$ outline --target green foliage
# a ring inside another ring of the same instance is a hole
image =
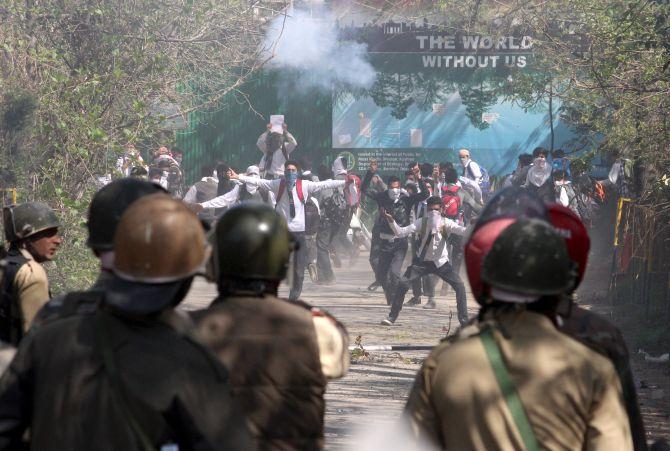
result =
[[[258,67],[257,46],[261,32],[252,8],[242,2],[184,2],[180,0],[144,0],[139,2],[108,0],[79,0],[32,2],[6,0],[2,5],[2,26],[0,30],[0,136],[0,167],[18,180],[19,201],[42,200],[54,207],[63,219],[65,243],[52,270],[56,289],[88,286],[97,269],[85,244],[85,230],[80,226],[86,219],[86,209],[98,175],[113,174],[116,160],[127,143],[135,143],[145,153],[161,144],[170,144],[172,130],[160,130],[161,119],[152,106],[163,103],[175,104],[183,111],[190,111],[224,95]],[[205,99],[194,92],[208,92]],[[182,80],[195,80],[186,85]]]
[[[15,91],[9,91],[4,94],[4,98],[0,102],[0,130],[9,133],[14,133],[19,131],[24,128],[31,117],[37,106],[37,102],[35,98],[31,93],[20,90]]]

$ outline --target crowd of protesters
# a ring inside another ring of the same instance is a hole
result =
[[[350,171],[349,162],[340,157],[315,172],[291,155],[299,144],[284,124],[279,131],[271,124],[257,141],[262,159],[242,172],[224,163],[202,168],[200,180],[185,188],[180,153],[161,146],[147,164],[131,144],[116,164],[121,177],[104,185],[95,195],[89,209],[87,243],[100,262],[99,280],[88,290],[52,298],[42,263],[53,259],[61,243],[59,218],[47,205],[33,201],[4,208],[2,221],[9,246],[4,260],[0,312],[0,361],[12,359],[0,381],[0,449],[320,450],[324,445],[324,395],[327,382],[345,375],[349,362],[347,331],[334,317],[299,300],[306,271],[316,284],[337,284],[335,270],[343,256],[355,259],[362,245],[370,245],[371,292],[381,287],[390,312],[380,323],[393,327],[404,305],[416,307],[426,295],[425,309],[434,309],[437,279],[454,289],[460,329],[432,350],[416,377],[402,421],[411,440],[441,449],[485,450],[494,449],[644,450],[647,446],[626,347],[617,329],[604,319],[574,304],[572,295],[584,277],[590,244],[588,230],[606,189],[628,190],[630,162],[617,159],[607,179],[595,182],[585,170],[572,165],[564,152],[540,148],[521,156],[514,172],[497,180],[464,149],[458,150],[458,162],[411,162],[403,176],[390,175],[384,180],[374,159],[361,178]],[[217,283],[218,295],[207,308],[187,315],[177,312],[198,273]],[[368,241],[358,241],[354,229],[363,203],[375,213]],[[468,317],[466,286],[460,271],[463,261],[474,300],[480,307],[477,317]],[[291,285],[287,301],[278,297],[279,284],[288,277]]]

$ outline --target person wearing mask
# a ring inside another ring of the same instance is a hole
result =
[[[391,226],[396,236],[403,237],[415,233],[418,245],[411,264],[401,279],[393,296],[390,314],[381,323],[385,325],[391,325],[395,323],[402,308],[405,295],[413,281],[427,275],[435,274],[455,289],[458,314],[458,319],[461,325],[465,324],[468,320],[465,287],[463,282],[450,264],[447,246],[447,240],[450,234],[463,235],[467,229],[454,221],[442,216],[442,201],[440,197],[434,196],[427,199],[428,210],[427,215],[404,227],[398,226],[392,215],[386,212],[385,217]],[[435,308],[434,299],[432,305],[427,304],[428,308]]]
[[[95,194],[89,206],[87,226],[88,234],[87,245],[98,259],[100,264],[100,270],[96,281],[92,287],[85,292],[75,292],[53,298],[41,308],[35,317],[31,329],[39,327],[51,320],[80,313],[93,311],[97,306],[99,292],[106,290],[113,277],[112,270],[115,258],[115,249],[114,236],[120,219],[129,206],[142,197],[158,193],[167,193],[160,186],[144,181],[131,178],[125,178],[116,180],[102,188]]]
[[[2,261],[3,270],[2,289],[0,300],[0,340],[15,346],[23,339],[24,335],[29,329],[36,314],[51,298],[48,277],[41,263],[53,260],[62,240],[59,234],[60,223],[53,210],[47,205],[37,202],[28,202],[3,208],[3,223],[6,239],[10,244],[5,257]]]
[[[265,179],[274,179],[283,176],[286,161],[290,159],[290,155],[297,146],[297,142],[291,133],[288,132],[287,123],[283,123],[281,132],[273,130],[271,124],[268,124],[267,131],[260,135],[257,141],[257,146],[263,155],[259,165],[262,174]]]
[[[24,449],[23,439],[29,438],[31,450],[52,451],[181,449],[207,450],[252,449],[241,412],[231,395],[228,370],[188,332],[193,329],[187,318],[175,311],[210,253],[201,224],[182,202],[162,193],[145,196],[132,204],[122,215],[115,233],[113,276],[105,290],[98,292],[98,308],[90,312],[73,315],[44,325],[27,336],[0,383],[0,450]]]
[[[554,202],[556,198],[554,183],[552,175],[552,167],[547,160],[548,150],[541,148],[536,148],[533,152],[533,163],[528,169],[525,183],[521,186],[540,197],[544,202]]]
[[[524,217],[517,219],[498,217],[473,232],[471,239],[477,240],[477,234],[490,234],[502,229],[480,267],[469,268],[486,287],[480,294],[481,309],[477,321],[465,327],[433,349],[419,371],[405,407],[406,418],[416,439],[427,441],[439,449],[462,450],[515,449],[632,450],[631,431],[622,400],[621,386],[611,361],[558,330],[557,312],[564,293],[574,285],[575,275],[565,242],[553,226],[541,219]]]
[[[415,306],[421,304],[421,298],[422,294],[428,296],[428,301],[427,305],[434,305],[436,277],[432,275],[425,275],[412,281],[412,298],[405,303],[406,306]],[[412,223],[428,215],[427,199],[418,203],[413,209],[410,215],[410,220]],[[431,174],[424,176],[425,173],[422,166],[422,175],[426,183],[428,190],[429,196],[432,196],[434,192],[432,179],[428,178]],[[416,254],[418,247],[420,244],[415,233],[410,243],[412,255]],[[410,195],[416,193],[417,184],[412,184],[411,187],[407,184],[405,188]]]
[[[400,180],[394,176],[389,177],[386,190],[382,192],[375,192],[370,189],[370,183],[377,169],[377,163],[372,161],[362,184],[362,192],[379,204],[379,234],[380,242],[379,259],[375,276],[376,280],[380,282],[385,294],[387,305],[391,305],[400,280],[403,261],[408,248],[407,237],[397,237],[390,225],[385,219],[385,212],[389,213],[400,226],[407,226],[410,222],[410,213],[415,206],[428,197],[428,189],[423,179],[420,180],[416,194],[410,195],[406,191],[401,189]]]
[[[289,230],[292,234],[297,248],[294,258],[292,284],[289,296],[290,300],[297,300],[302,290],[305,270],[307,266],[307,248],[305,240],[305,203],[308,198],[318,192],[325,189],[335,189],[353,183],[353,178],[345,180],[334,180],[315,182],[299,179],[300,166],[296,161],[288,160],[285,164],[285,170],[282,178],[270,180],[236,174],[231,168],[229,174],[230,178],[267,190],[274,196],[276,209],[287,221]]]
[[[327,381],[343,377],[349,367],[348,335],[344,327],[330,315],[301,301],[289,301],[278,298],[278,286],[286,274],[292,246],[292,238],[284,218],[267,205],[246,203],[230,208],[216,225],[214,258],[219,295],[208,308],[194,313],[199,339],[211,348],[230,372],[233,396],[243,409],[242,413],[255,446],[248,449],[321,450],[324,445],[324,397]]]
[[[459,158],[462,169],[460,180],[464,188],[470,190],[478,203],[483,204],[488,193],[488,176],[480,165],[471,159],[469,150],[465,149],[459,149]]]

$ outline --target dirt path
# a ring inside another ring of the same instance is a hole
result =
[[[384,425],[391,425],[399,416],[413,382],[414,376],[427,352],[370,352],[368,358],[354,360],[347,377],[329,384],[326,399],[326,438],[328,450],[348,450],[361,449],[359,441],[363,431],[384,430]],[[365,289],[371,281],[371,273],[366,257],[362,256],[357,262],[336,270],[338,284],[330,286],[316,286],[306,277],[302,298],[306,301],[328,310],[345,324],[353,341],[359,335],[364,346],[378,344],[421,344],[434,345],[449,332],[457,328],[455,297],[452,290],[446,297],[437,296],[437,310],[429,311],[418,308],[404,308],[395,326],[386,328],[378,323],[389,313],[381,290],[371,293]],[[670,383],[667,364],[650,364],[636,357],[634,368],[638,382],[644,382],[639,394],[643,412],[651,437],[663,437],[670,439],[669,413]],[[191,309],[204,307],[215,295],[215,286],[196,281],[184,307]],[[469,311],[472,316],[477,312],[477,305],[468,294]],[[283,287],[280,294],[286,296],[287,290]]]

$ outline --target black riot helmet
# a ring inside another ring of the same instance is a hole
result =
[[[94,196],[89,207],[89,213],[87,225],[88,233],[87,245],[92,249],[98,251],[108,251],[114,249],[114,236],[121,217],[130,205],[141,197],[153,194],[167,192],[157,184],[134,178],[124,178],[113,181],[99,190]]]
[[[575,273],[564,240],[552,226],[544,220],[523,218],[510,225],[501,233],[484,259],[482,270],[482,280],[491,287],[505,292],[536,297],[559,295],[569,290],[574,284]],[[532,302],[529,300],[513,302]]]
[[[3,208],[3,224],[5,232],[5,239],[11,243],[15,243],[34,235],[45,230],[61,227],[54,211],[48,205],[38,202],[28,202],[9,206]]]
[[[273,208],[265,204],[254,202],[242,202],[224,213],[216,225],[214,251],[213,255],[215,276],[219,281],[224,280],[239,279],[251,281],[280,281],[285,277],[287,270],[292,244],[292,240],[285,219],[275,212]]]

